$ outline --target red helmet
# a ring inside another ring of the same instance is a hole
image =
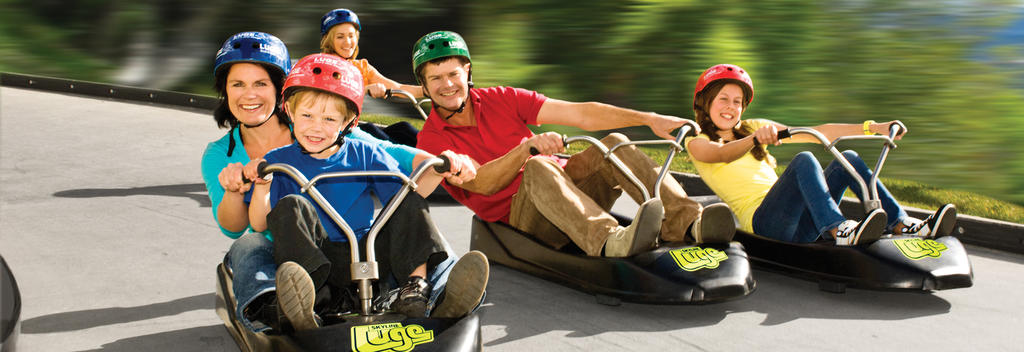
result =
[[[737,81],[745,91],[747,98],[747,105],[751,102],[754,91],[752,81],[748,73],[742,68],[738,66],[729,64],[721,64],[710,67],[702,73],[698,79],[694,93],[694,102],[695,108],[697,95],[701,92],[711,83],[715,81],[724,79]]]
[[[355,66],[346,60],[334,55],[324,54],[313,54],[302,58],[292,68],[283,85],[283,101],[287,100],[290,95],[299,87],[313,88],[338,95],[355,104],[357,120],[362,108],[364,89],[362,75]]]

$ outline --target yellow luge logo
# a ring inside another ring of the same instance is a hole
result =
[[[669,252],[676,262],[683,270],[690,271],[695,271],[706,268],[711,269],[717,268],[721,262],[729,258],[726,253],[712,248],[693,247],[676,249]]]
[[[908,238],[906,239],[898,239],[893,241],[894,245],[908,258],[916,260],[926,257],[934,257],[936,258],[941,256],[941,252],[947,250],[947,246],[934,240],[917,238]]]
[[[367,326],[356,326],[351,329],[352,339],[352,350],[358,352],[404,351],[410,351],[417,345],[434,341],[433,330],[426,330],[420,325],[413,324],[408,326],[404,326],[400,323],[387,323]]]

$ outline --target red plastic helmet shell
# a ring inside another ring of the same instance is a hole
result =
[[[748,106],[752,100],[754,89],[752,80],[747,72],[742,68],[736,65],[728,64],[719,64],[711,67],[704,71],[698,79],[694,93],[694,102],[695,108],[697,95],[701,92],[711,83],[715,81],[726,79],[738,81],[744,84],[743,89],[747,91],[747,102]]]
[[[356,107],[356,117],[360,114],[363,103],[364,89],[362,76],[358,69],[347,60],[334,55],[324,54],[313,54],[302,58],[292,68],[283,85],[283,101],[286,101],[295,88],[302,87],[317,89],[338,95],[352,102]]]

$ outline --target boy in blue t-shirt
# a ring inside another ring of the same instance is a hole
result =
[[[245,177],[254,181],[249,212],[250,223],[254,231],[270,230],[274,239],[274,258],[279,267],[276,280],[278,307],[297,331],[319,327],[314,310],[345,312],[352,308],[351,245],[338,225],[319,207],[314,205],[296,182],[286,175],[266,180],[258,177],[256,169],[262,158],[250,162],[243,170]],[[296,168],[309,179],[323,173],[372,170],[401,172],[396,161],[377,145],[343,138],[357,122],[363,99],[362,79],[356,68],[346,61],[331,55],[315,54],[299,60],[285,81],[283,91],[285,112],[292,118],[295,143],[268,152],[264,158],[267,163],[286,163]],[[426,316],[456,318],[468,314],[479,305],[488,277],[488,263],[482,253],[473,250],[452,266],[440,236],[430,218],[426,201],[412,191],[396,209],[389,221],[381,228],[374,245],[383,284],[390,278],[405,282],[392,309],[411,317]],[[374,204],[371,191],[385,204],[399,191],[402,182],[392,177],[346,177],[325,179],[317,183],[317,189],[352,229],[358,241],[359,253],[365,253],[366,235],[373,221]],[[454,162],[449,172],[432,175],[459,181],[455,176],[463,169],[473,166]],[[443,290],[446,297],[435,305]]]

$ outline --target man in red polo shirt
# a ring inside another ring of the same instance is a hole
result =
[[[592,147],[565,160],[552,155],[565,151],[561,136],[552,132],[534,135],[526,125],[555,124],[573,126],[590,131],[645,125],[661,137],[672,139],[671,132],[683,125],[685,120],[675,117],[635,111],[595,102],[575,103],[548,98],[539,93],[512,87],[471,88],[471,60],[466,42],[455,32],[438,31],[420,38],[414,46],[413,66],[417,79],[434,106],[418,138],[417,147],[431,153],[450,150],[470,156],[477,165],[477,178],[461,185],[442,184],[454,198],[471,209],[483,220],[505,222],[540,239],[557,249],[572,241],[588,255],[616,257],[631,256],[651,248],[660,234],[663,241],[683,241],[688,231],[696,242],[729,242],[735,230],[732,212],[723,204],[704,208],[687,197],[681,186],[671,178],[664,180],[660,190],[661,198],[642,203],[632,224],[623,228],[607,211],[624,189],[634,200],[642,200],[641,192]],[[615,153],[645,185],[651,194],[659,166],[635,147],[619,148]],[[613,133],[601,141],[610,146],[628,140],[622,134]],[[531,148],[540,153],[531,156]]]

